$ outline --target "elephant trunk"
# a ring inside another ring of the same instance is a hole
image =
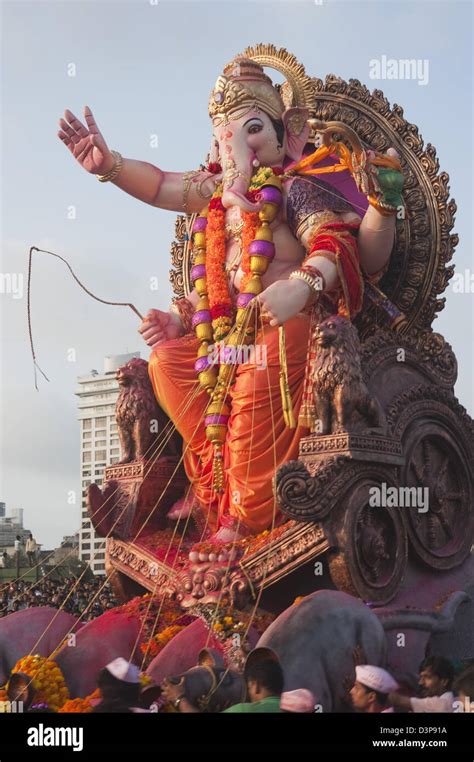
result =
[[[254,201],[249,200],[246,196],[249,186],[251,176],[255,170],[252,162],[255,156],[252,152],[247,151],[245,155],[241,157],[236,161],[230,160],[224,168],[222,204],[226,209],[236,205],[245,211],[252,212],[258,212],[262,207],[262,202],[258,200]]]

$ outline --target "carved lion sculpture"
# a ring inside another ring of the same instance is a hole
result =
[[[175,455],[179,454],[179,436],[175,431],[164,447],[166,439],[165,428],[169,420],[156,401],[148,374],[148,365],[146,360],[135,358],[118,369],[116,375],[120,388],[120,393],[116,403],[115,412],[122,452],[122,458],[120,463],[127,463],[137,459],[144,458],[151,459],[157,455],[156,449],[159,445],[160,454]]]
[[[350,321],[340,316],[331,316],[318,325],[315,333],[316,355],[314,370],[314,397],[317,426],[314,433],[321,435],[346,432],[359,428],[373,428],[385,431],[385,417],[377,398],[371,397],[363,380],[360,362],[360,345],[357,331]]]

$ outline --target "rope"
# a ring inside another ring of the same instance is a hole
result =
[[[105,300],[97,296],[84,285],[77,276],[68,262],[65,258],[53,252],[39,248],[35,246],[31,246],[29,251],[28,264],[27,293],[27,312],[29,337],[34,367],[34,377],[35,387],[38,392],[37,377],[37,370],[39,370],[46,380],[50,381],[37,362],[32,333],[31,318],[31,285],[32,263],[33,252],[35,251],[48,254],[59,259],[66,265],[74,279],[78,284],[90,297],[99,302],[107,305],[128,307],[143,321],[143,316],[132,303],[128,303]]]

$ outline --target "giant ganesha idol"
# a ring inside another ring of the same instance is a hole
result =
[[[365,282],[376,282],[388,267],[404,180],[395,150],[391,149],[384,156],[363,149],[354,132],[340,123],[317,123],[310,113],[310,81],[300,64],[288,68],[280,51],[266,57],[265,64],[283,72],[288,80],[282,86],[274,85],[256,56],[248,52],[233,59],[218,78],[209,98],[209,114],[212,124],[212,143],[207,165],[190,172],[167,172],[145,162],[128,159],[109,149],[88,106],[84,110],[87,128],[68,110],[58,135],[86,170],[152,206],[187,214],[191,224],[193,290],[184,298],[176,298],[168,312],[151,309],[139,329],[150,348],[149,374],[157,400],[183,438],[185,471],[192,487],[192,500],[176,502],[167,516],[173,519],[183,518],[189,510],[202,511],[217,543],[226,543],[266,530],[278,521],[272,480],[279,465],[298,456],[299,439],[314,429],[314,408],[308,376],[308,347],[313,325],[336,313],[352,321],[361,309]],[[230,349],[249,348],[244,361],[230,360]]]

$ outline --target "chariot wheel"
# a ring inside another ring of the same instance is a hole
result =
[[[406,461],[401,480],[403,484],[410,488],[422,489],[428,504],[421,509],[406,508],[406,521],[410,544],[417,557],[433,569],[446,570],[460,565],[469,554],[474,538],[474,514],[472,506],[472,489],[469,465],[459,443],[447,428],[428,420],[423,421],[417,420],[411,425],[404,438]]]
[[[336,587],[350,593],[360,596],[363,600],[381,605],[391,600],[397,593],[405,572],[407,561],[407,537],[405,524],[398,508],[371,505],[371,487],[380,487],[382,481],[375,471],[359,477],[357,483],[351,485],[346,498],[341,500],[342,509],[335,525],[338,550],[330,554],[329,563],[331,576]],[[387,486],[395,486],[393,479]]]

